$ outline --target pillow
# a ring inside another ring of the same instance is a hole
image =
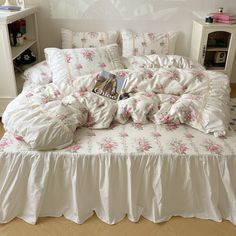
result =
[[[133,55],[137,56],[155,54],[174,54],[175,50],[175,46],[177,37],[177,32],[169,32],[164,34],[152,33],[136,33],[129,30],[122,30],[121,33],[122,47],[122,56],[125,57],[131,56]]]
[[[111,71],[109,70],[119,69],[123,68],[119,54],[118,49],[118,45],[114,44],[102,47],[98,48],[85,48],[69,49],[47,48],[44,50],[47,62],[52,72],[53,82],[57,80],[68,80],[66,81],[72,80],[77,77],[83,75],[95,73],[104,70]]]
[[[99,47],[111,44],[116,44],[117,42],[118,34],[116,31],[100,32],[74,32],[68,29],[61,29],[62,47],[63,49],[76,48],[77,48]]]
[[[154,55],[138,56],[132,56],[124,58],[122,58],[123,65],[127,68],[129,69],[146,68],[159,68],[163,67],[168,68],[192,69],[198,69],[205,70],[205,68],[199,63],[190,59],[190,58],[185,57],[177,55],[162,55],[152,54]]]
[[[42,61],[42,62],[36,64],[32,66],[24,71],[23,76],[24,80],[29,82],[30,84],[32,83],[36,85],[44,85],[49,83],[52,82],[51,73],[51,71],[46,61]]]

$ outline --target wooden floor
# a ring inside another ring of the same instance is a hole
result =
[[[236,236],[236,226],[228,221],[224,221],[220,223],[214,222],[210,220],[203,220],[192,218],[187,219],[179,217],[174,217],[167,222],[156,224],[142,218],[138,223],[132,223],[126,218],[116,225],[108,225],[99,220],[96,216],[92,216],[88,221],[81,225],[76,224],[61,217],[59,218],[40,218],[36,225],[30,225],[21,220],[16,219],[9,223],[8,224],[0,225],[0,236]],[[236,97],[236,83],[232,87],[231,97]],[[0,136],[3,136],[4,130],[0,123]]]

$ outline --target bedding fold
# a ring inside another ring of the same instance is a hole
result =
[[[86,126],[92,129],[98,129],[107,128],[115,121],[124,124],[131,120],[135,123],[143,123],[153,122],[159,124],[186,124],[205,133],[212,133],[217,137],[227,135],[230,116],[229,109],[229,80],[227,76],[222,73],[196,69],[189,69],[167,68],[162,67],[153,69],[148,68],[132,70],[116,70],[111,72],[117,75],[121,75],[127,77],[127,81],[122,91],[129,94],[129,98],[116,102],[93,93],[92,90],[95,84],[97,73],[71,79],[61,81],[57,80],[51,83],[37,87],[31,91],[27,90],[23,91],[16,99],[9,104],[3,116],[3,121],[5,129],[16,136],[20,137],[30,144],[31,148],[35,150],[41,150],[60,149],[72,143],[75,129],[82,126]]]

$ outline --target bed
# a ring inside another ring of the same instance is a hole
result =
[[[231,125],[229,129],[230,116],[229,111],[229,82],[227,77],[220,73],[206,71],[200,65],[185,58],[177,56],[160,56],[156,53],[163,53],[170,48],[166,45],[169,39],[166,34],[159,37],[152,34],[148,36],[151,42],[157,40],[160,48],[149,56],[137,55],[149,49],[146,44],[140,51],[127,48],[125,63],[129,69],[120,68],[117,46],[111,45],[89,50],[85,48],[66,51],[50,48],[45,50],[47,63],[43,62],[25,72],[26,83],[23,91],[7,108],[3,116],[3,120],[6,132],[0,143],[0,223],[6,223],[17,217],[35,225],[38,217],[52,216],[56,217],[61,216],[80,224],[95,213],[101,220],[109,224],[116,224],[126,216],[135,223],[142,216],[156,223],[168,220],[173,216],[194,217],[219,221],[226,219],[236,224],[236,178],[234,170],[236,166],[236,136],[234,131],[235,111],[235,102],[231,106]],[[133,94],[131,98],[123,101],[114,109],[114,104],[89,95],[99,69],[105,65],[108,71],[129,76],[129,81],[126,85],[127,91]],[[106,60],[104,55],[108,55],[107,63],[93,63],[91,58],[97,56]],[[165,80],[166,75],[170,80],[162,86],[156,86],[155,81]],[[64,30],[62,35],[66,33],[68,42],[72,42],[70,32]],[[76,40],[85,44],[89,41],[77,36]],[[181,104],[192,109],[188,114]],[[102,37],[98,42],[104,44],[106,38]],[[126,32],[124,37],[128,40],[131,36]],[[81,46],[73,42],[73,47],[77,48]],[[71,62],[79,58],[80,64]],[[130,52],[136,53],[127,59]],[[123,47],[129,43],[124,40]],[[93,39],[95,34],[89,34]],[[88,101],[92,101],[92,107]],[[111,39],[109,35],[107,42]],[[95,116],[91,119],[93,112]]]

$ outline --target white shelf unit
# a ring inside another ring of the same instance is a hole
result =
[[[204,65],[207,70],[215,70],[223,72],[230,77],[231,75],[233,63],[236,50],[236,24],[209,23],[206,23],[202,20],[193,21],[192,37],[191,41],[190,54],[190,58]],[[218,56],[222,55],[223,59],[220,61],[216,59],[218,54]]]
[[[32,6],[20,11],[12,12],[8,12],[0,11],[0,73],[0,117],[5,109],[8,103],[18,95],[21,90],[22,82],[18,81],[19,79],[19,75],[16,75],[13,62],[19,55],[29,48],[34,52],[38,61],[40,61],[40,50],[38,36],[37,13],[38,9],[36,6]],[[8,25],[20,19],[26,19],[26,29],[27,41],[21,46],[11,47],[8,28]]]

